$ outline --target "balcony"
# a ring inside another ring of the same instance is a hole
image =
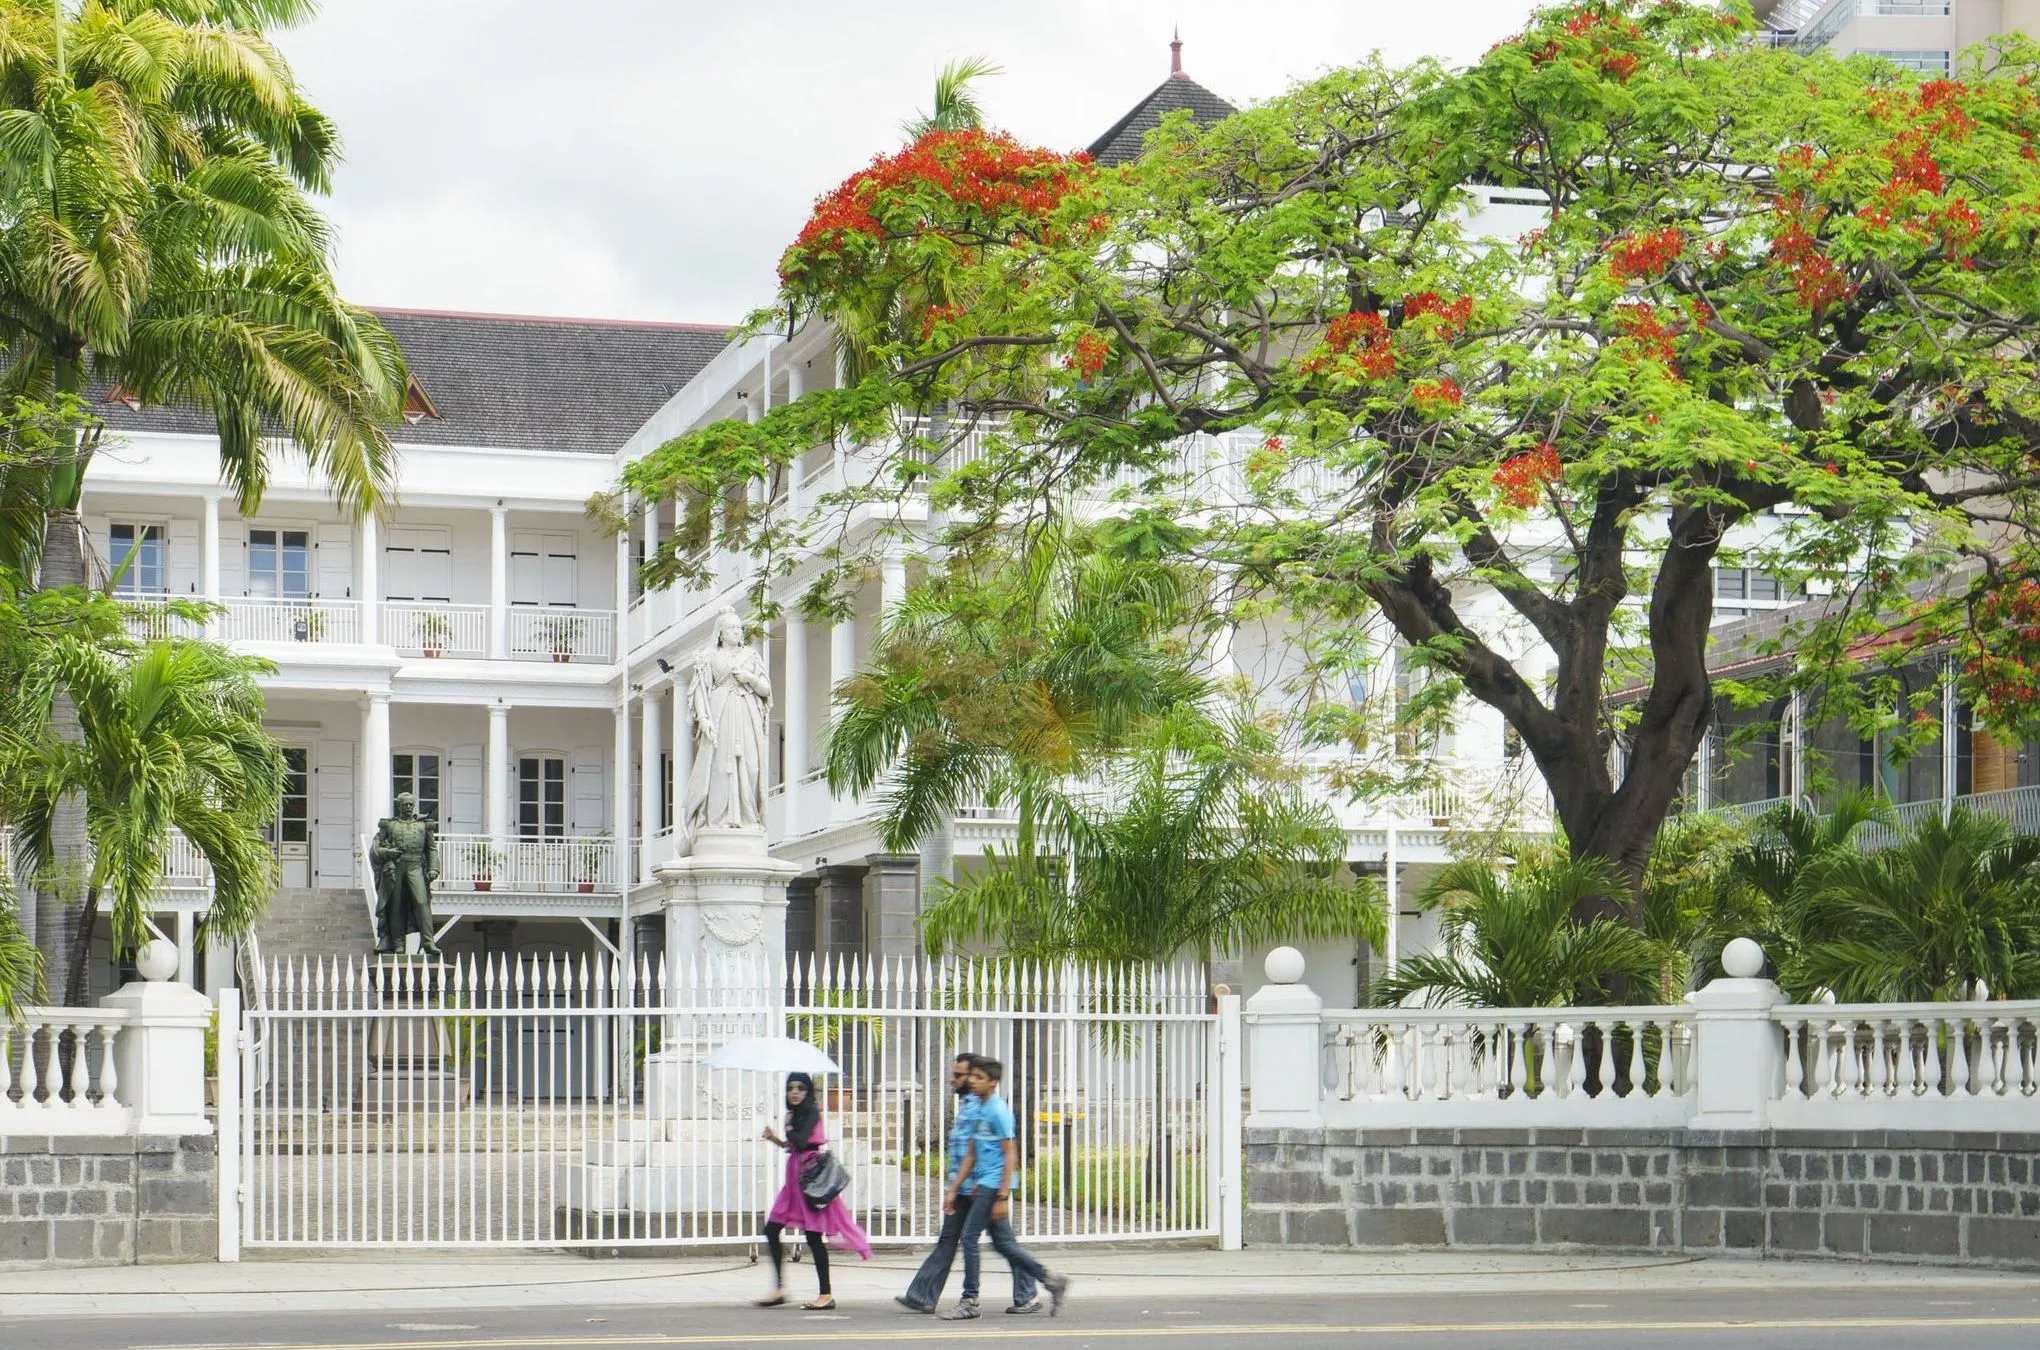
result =
[[[498,838],[480,834],[441,834],[438,838],[441,874],[433,889],[440,897],[457,897],[462,893],[523,895],[620,895],[623,889],[616,842],[606,834],[548,839]],[[369,840],[360,840],[365,859]]]
[[[615,615],[608,610],[511,607],[507,615],[507,652],[512,660],[548,660],[558,663],[608,663],[615,658]]]
[[[385,643],[404,655],[425,657],[480,658],[487,657],[490,611],[487,605],[465,605],[431,602],[385,602],[381,606],[380,636]]]
[[[1959,804],[1978,814],[2003,820],[2018,835],[2040,835],[2040,784],[1891,805],[1896,826],[1870,821],[1859,827],[1854,840],[1865,850],[1881,849],[1894,843],[1916,823],[1942,813],[1949,804]],[[1744,803],[1717,803],[1710,810],[1741,820],[1754,821],[1772,809],[1793,803],[1791,798],[1776,798]]]
[[[358,644],[362,641],[362,606],[349,600],[236,598],[223,601],[225,613],[217,622],[216,637],[228,642]]]
[[[364,605],[350,600],[233,598],[222,602],[224,612],[214,623],[216,638],[231,642],[332,644],[357,645],[364,641]],[[615,659],[616,618],[606,609],[512,607],[506,611],[504,649],[509,660],[535,662],[607,664]],[[406,656],[484,659],[490,654],[490,606],[482,605],[388,600],[377,605],[378,642]],[[173,614],[164,601],[149,598],[123,599],[129,631],[141,642],[202,636],[200,624]]]

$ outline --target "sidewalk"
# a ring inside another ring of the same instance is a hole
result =
[[[250,1260],[245,1263],[0,1272],[0,1303],[9,1318],[242,1312],[389,1311],[474,1308],[740,1305],[762,1292],[766,1272],[736,1259],[594,1261],[566,1254],[445,1255],[424,1253],[396,1258],[380,1252],[368,1258]],[[1797,1288],[1928,1292],[1986,1287],[2001,1293],[2040,1292],[2040,1275],[1956,1268],[1591,1254],[1555,1255],[1471,1252],[1382,1253],[1287,1251],[1131,1250],[1120,1248],[1043,1250],[1049,1265],[1073,1274],[1085,1299],[1136,1300],[1193,1284],[1198,1295],[1241,1299],[1364,1294],[1583,1293]],[[882,1305],[906,1286],[916,1261],[904,1252],[881,1252],[870,1264],[839,1256],[834,1263],[838,1294],[846,1303]],[[789,1270],[788,1285],[797,1294],[812,1281],[802,1264]],[[1003,1267],[993,1258],[995,1294],[1003,1282]]]

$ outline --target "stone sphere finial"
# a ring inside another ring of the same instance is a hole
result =
[[[1748,937],[1738,937],[1727,943],[1722,952],[1722,966],[1725,973],[1732,978],[1749,979],[1758,977],[1762,971],[1765,959],[1763,951],[1758,943]]]
[[[1293,985],[1301,982],[1306,970],[1306,958],[1296,947],[1282,946],[1270,951],[1264,961],[1264,970],[1270,982],[1280,985]]]
[[[178,949],[174,943],[158,938],[144,943],[138,950],[135,957],[135,968],[142,979],[149,982],[164,982],[176,977],[179,965]]]

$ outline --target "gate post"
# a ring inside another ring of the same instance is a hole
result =
[[[1218,1071],[1216,1075],[1217,1117],[1211,1190],[1216,1204],[1221,1251],[1237,1251],[1243,1247],[1243,1130],[1242,1063],[1244,1045],[1241,995],[1225,994],[1218,996],[1215,1032]]]
[[[216,1017],[216,1169],[218,1261],[227,1263],[238,1262],[241,1256],[242,1078],[242,1021],[239,988],[226,987],[219,990]]]

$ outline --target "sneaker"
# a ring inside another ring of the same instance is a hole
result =
[[[905,1295],[899,1295],[894,1298],[895,1303],[909,1311],[921,1314],[933,1314],[936,1310],[933,1305],[921,1303]]]
[[[960,1300],[953,1308],[941,1315],[943,1320],[957,1321],[978,1319],[981,1315],[978,1303],[974,1300]]]
[[[1038,1295],[1024,1303],[1014,1303],[1005,1309],[1005,1313],[1009,1315],[1031,1315],[1045,1311],[1048,1306]]]
[[[1049,1307],[1051,1317],[1057,1316],[1062,1309],[1071,1281],[1068,1276],[1051,1272],[1042,1282],[1049,1292],[1051,1301]]]

